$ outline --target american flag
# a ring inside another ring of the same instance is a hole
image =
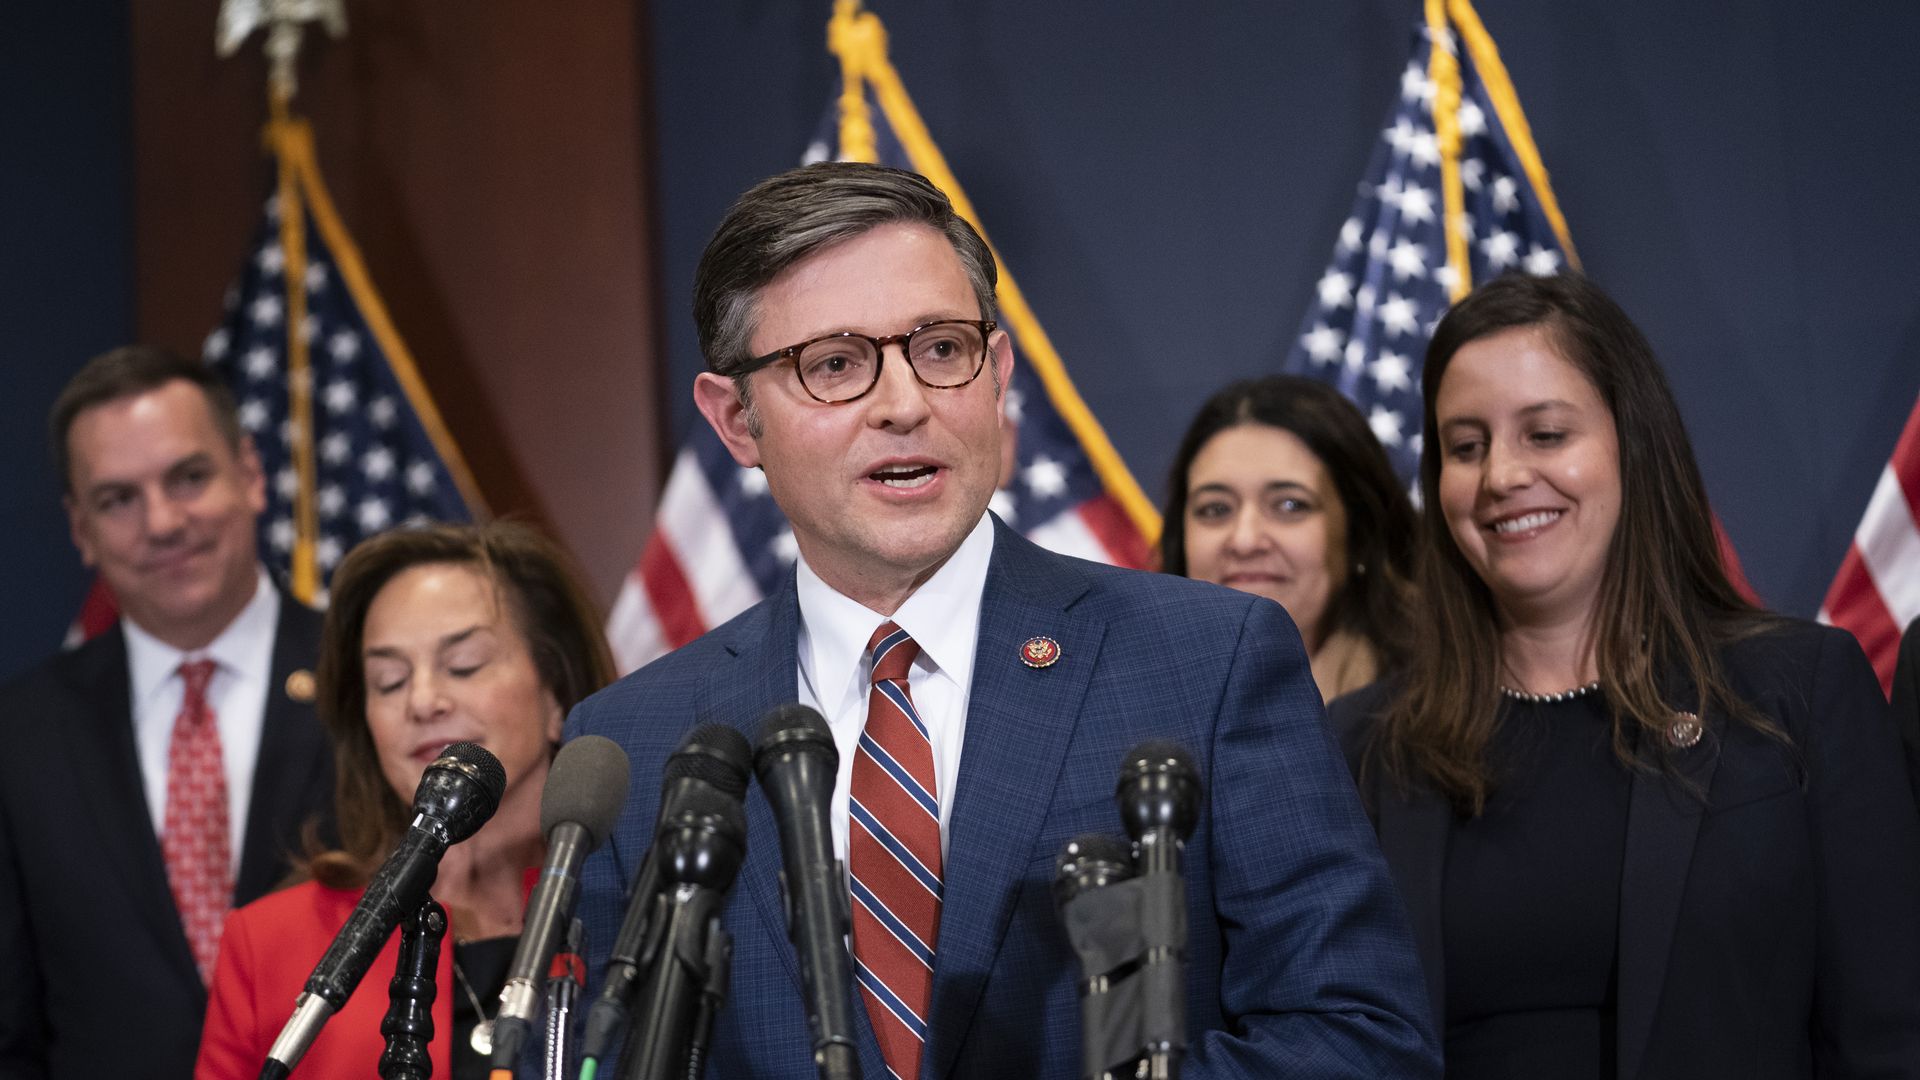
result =
[[[270,133],[281,157],[281,184],[265,204],[262,222],[237,280],[226,293],[223,323],[204,340],[203,359],[226,379],[238,404],[240,422],[259,452],[267,480],[268,508],[260,519],[261,556],[306,602],[324,601],[324,583],[345,553],[361,540],[396,525],[429,521],[467,521],[483,509],[471,479],[322,184],[304,121],[280,121]],[[293,392],[296,386],[310,387],[311,438],[304,439]],[[303,582],[302,560],[309,561],[313,576]],[[300,216],[291,224],[282,217],[291,208]]]
[[[607,634],[621,669],[629,671],[689,641],[751,606],[777,587],[797,557],[796,543],[759,470],[740,469],[705,423],[695,423],[673,466],[656,515],[655,530],[622,588],[608,619]],[[1144,567],[1157,518],[1075,391],[1002,262],[1000,284],[1001,324],[1013,336],[1017,363],[1006,406],[1018,429],[1018,455],[1011,481],[992,498],[991,509],[1028,537],[1053,550],[1118,565]],[[874,50],[842,59],[861,106],[838,97],[806,159],[843,158],[875,160],[920,172],[941,187],[978,229],[981,224],[939,157],[883,53],[884,34],[838,37],[837,49],[854,40]],[[863,11],[849,16],[861,28],[877,30],[877,17]]]
[[[1848,552],[1823,604],[1819,619],[1853,631],[1873,663],[1885,690],[1891,690],[1902,629],[1920,615],[1920,403],[1916,403],[1887,465],[1883,469]]]
[[[1416,499],[1423,407],[1420,375],[1430,334],[1451,304],[1478,283],[1514,270],[1545,276],[1578,267],[1578,259],[1547,173],[1497,48],[1468,0],[1447,0],[1413,35],[1412,54],[1349,216],[1342,225],[1331,263],[1316,285],[1316,298],[1286,359],[1285,370],[1331,383],[1356,404]],[[1716,517],[1714,527],[1722,563],[1733,585],[1752,603],[1760,602],[1744,575],[1735,550]]]
[[[1285,363],[1285,369],[1333,384],[1358,405],[1404,481],[1412,485],[1417,472],[1422,424],[1421,367],[1431,330],[1463,288],[1514,269],[1548,276],[1576,264],[1566,230],[1509,82],[1484,29],[1463,4],[1456,7],[1451,26],[1424,25],[1415,32],[1412,55],[1328,267]],[[1449,259],[1445,228],[1450,217],[1441,173],[1445,147],[1438,122],[1450,115],[1458,135],[1458,172],[1462,201],[1456,227],[1465,243],[1467,280]],[[1456,70],[1458,94],[1450,92]]]

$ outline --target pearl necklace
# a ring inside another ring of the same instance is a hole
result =
[[[1518,690],[1504,685],[1500,686],[1501,693],[1510,699],[1531,704],[1546,704],[1559,703],[1579,698],[1598,691],[1601,685],[1599,679],[1585,685],[1554,693],[1539,694]]]

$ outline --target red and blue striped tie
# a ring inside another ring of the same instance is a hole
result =
[[[927,1034],[942,891],[942,860],[937,783],[928,731],[911,701],[907,676],[920,647],[890,620],[875,631],[869,645],[873,662],[867,719],[854,762],[850,793],[849,865],[853,903],[852,937],[857,978],[889,1072],[901,1080],[917,1080]]]

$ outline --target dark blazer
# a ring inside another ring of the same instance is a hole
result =
[[[1113,797],[1119,763],[1130,746],[1149,738],[1173,739],[1191,751],[1206,786],[1206,807],[1184,856],[1189,916],[1187,1077],[1418,1077],[1438,1075],[1415,953],[1381,858],[1326,726],[1298,636],[1278,604],[1209,585],[1099,566],[1043,551],[996,521],[949,840],[925,1077],[1079,1077],[1078,970],[1049,896],[1056,856],[1065,840],[1084,832],[1122,833]],[[798,606],[791,574],[776,594],[735,620],[582,703],[569,719],[567,734],[599,733],[619,740],[632,756],[633,786],[610,843],[588,859],[580,905],[596,982],[625,909],[622,895],[652,836],[662,764],[682,734],[698,722],[722,721],[751,733],[768,708],[796,700]],[[736,1080],[814,1077],[796,959],[781,914],[779,833],[758,786],[748,793],[748,857],[724,915],[735,942],[730,997],[715,1034],[709,1074]],[[887,1076],[858,995],[852,999],[864,1076]],[[1021,645],[1039,634],[1059,642],[1059,662],[1037,670],[1020,662]]]
[[[190,1076],[206,997],[172,898],[138,763],[132,723],[126,641],[118,626],[0,689],[0,956],[0,1075],[9,1079],[83,1077],[176,1078]],[[321,617],[283,596],[249,814],[236,877],[236,906],[263,895],[284,877],[304,822],[332,806],[331,749],[309,702],[295,702],[285,690],[289,673],[311,667],[317,655]]]
[[[1906,629],[1901,641],[1897,665],[1891,688],[1891,704],[1895,725],[1905,746],[1910,780],[1913,786],[1916,802],[1920,802],[1920,618],[1916,618]]]
[[[1792,751],[1754,730],[1709,719],[1710,734],[1676,759],[1679,774],[1706,792],[1705,807],[1656,771],[1632,777],[1621,885],[1617,969],[1617,1076],[1622,1080],[1692,1078],[1920,1077],[1920,825],[1878,682],[1853,636],[1833,628],[1785,619],[1777,630],[1728,646],[1721,655],[1732,689],[1791,736]],[[1409,909],[1437,1024],[1446,1022],[1442,887],[1452,811],[1431,791],[1402,797],[1384,777],[1374,775],[1365,792],[1384,852]],[[1330,714],[1357,775],[1367,726],[1388,701],[1389,688],[1377,685],[1335,701]]]

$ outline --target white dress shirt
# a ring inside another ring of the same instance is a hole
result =
[[[232,874],[238,876],[272,670],[272,657],[281,600],[264,569],[260,568],[253,597],[226,629],[204,649],[184,652],[162,642],[123,615],[122,622],[129,655],[131,702],[137,752],[148,805],[156,835],[164,832],[169,751],[173,727],[184,701],[185,683],[178,670],[185,660],[212,659],[216,665],[206,696],[215,713],[227,786]]]
[[[948,560],[890,618],[921,647],[909,675],[909,691],[917,711],[929,732],[936,778],[943,857],[962,747],[984,588],[994,540],[992,520],[985,514]],[[830,724],[840,759],[830,810],[835,853],[843,860],[847,857],[849,792],[854,759],[865,724],[872,662],[866,651],[873,632],[887,619],[830,588],[801,559],[796,569],[800,623],[797,648],[799,702],[818,709]]]

